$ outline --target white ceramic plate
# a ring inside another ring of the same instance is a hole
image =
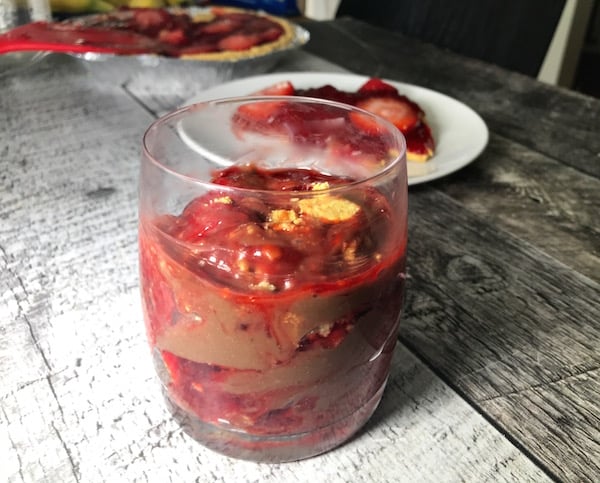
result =
[[[435,91],[417,86],[383,79],[397,88],[400,94],[404,94],[420,105],[425,112],[435,140],[436,148],[434,156],[425,163],[408,162],[408,185],[414,185],[434,180],[454,172],[467,165],[477,158],[487,144],[489,136],[487,126],[480,116],[468,106],[450,97]],[[356,91],[369,77],[350,74],[315,72],[287,72],[262,75],[231,81],[205,90],[187,101],[186,105],[204,101],[251,94],[261,89],[280,81],[288,80],[298,89],[317,87],[329,84],[341,90]],[[194,135],[190,132],[190,139]]]

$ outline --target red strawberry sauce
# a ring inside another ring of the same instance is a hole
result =
[[[233,167],[214,174],[213,183],[223,186],[192,200],[180,214],[140,220],[141,283],[148,336],[164,389],[175,416],[186,424],[189,432],[207,446],[229,455],[263,461],[282,461],[302,458],[325,451],[351,436],[366,420],[377,405],[387,377],[402,304],[405,263],[405,225],[380,191],[362,186],[341,194],[327,193],[318,204],[300,201],[303,195],[320,188],[346,185],[350,180],[301,169],[265,170],[252,167]],[[259,195],[232,193],[231,186],[263,191]]]

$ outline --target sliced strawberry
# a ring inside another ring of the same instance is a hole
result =
[[[278,39],[282,35],[283,31],[282,27],[277,26],[273,26],[265,30],[260,33],[260,39],[262,43],[272,42]]]
[[[153,36],[168,25],[171,17],[168,11],[164,9],[146,8],[137,8],[130,11],[133,13],[133,27],[135,31],[148,35]]]
[[[221,17],[216,19],[212,22],[202,26],[201,30],[203,34],[229,34],[233,32],[241,26],[241,22],[237,20],[225,17]]]
[[[186,33],[183,29],[179,28],[174,30],[170,30],[164,29],[160,31],[158,37],[159,41],[175,46],[180,46],[184,45],[188,43],[189,39]]]
[[[399,129],[403,132],[405,132],[414,127],[420,120],[420,113],[414,106],[404,100],[391,97],[370,97],[357,103],[357,107],[361,108],[386,119],[391,122]],[[356,126],[371,134],[377,133],[380,129],[375,120],[359,113],[352,113],[356,115],[350,117]]]
[[[385,92],[397,94],[397,89],[393,86],[389,84],[378,78],[371,78],[358,89],[359,94],[360,93],[381,92]]]
[[[269,122],[277,112],[281,109],[282,103],[274,101],[272,102],[264,101],[266,102],[250,102],[239,107],[237,111],[237,115],[234,120],[252,130],[261,127],[253,123],[262,123]]]
[[[247,123],[267,121],[279,111],[281,107],[281,102],[260,102],[258,103],[251,103],[245,104],[239,107],[237,112],[241,119],[237,120],[242,120]],[[277,96],[290,96],[295,94],[295,89],[290,81],[283,81],[257,91],[252,95]]]
[[[362,131],[372,136],[375,136],[382,133],[383,129],[379,123],[369,115],[358,112],[352,112],[348,115],[350,119],[355,126]]]
[[[242,211],[235,206],[233,201],[226,196],[217,196],[213,198],[209,196],[205,196],[193,199],[184,209],[175,226],[176,230],[171,234],[176,238],[191,243],[199,243],[205,236],[210,236],[219,231],[227,231],[244,224],[250,221],[249,215]]]
[[[254,93],[253,95],[286,95],[291,96],[295,94],[295,89],[290,81],[282,81],[264,88]]]
[[[218,44],[219,48],[222,50],[239,51],[248,50],[256,45],[260,42],[260,38],[258,34],[243,34],[233,34],[226,37],[220,40]]]
[[[297,95],[309,97],[313,97],[354,105],[356,102],[356,95],[353,93],[340,90],[328,84],[320,87],[301,90],[297,91]]]

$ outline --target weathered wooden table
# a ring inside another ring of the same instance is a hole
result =
[[[308,25],[313,37],[307,47],[283,60],[274,70],[348,71],[389,78],[434,89],[466,103],[480,113],[491,130],[490,144],[474,163],[451,176],[410,188],[409,286],[401,333],[391,378],[381,405],[365,429],[341,449],[298,463],[266,465],[228,459],[203,448],[183,434],[164,408],[145,339],[138,289],[136,229],[136,197],[141,135],[155,117],[179,105],[201,90],[223,81],[191,66],[174,70],[142,68],[134,62],[91,66],[71,57],[55,55],[26,70],[0,78],[0,479],[12,482],[223,481],[395,482],[400,481],[600,481],[600,101],[555,87],[346,19]]]

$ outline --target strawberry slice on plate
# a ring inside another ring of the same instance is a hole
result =
[[[281,105],[281,102],[269,102],[251,103],[243,105],[238,108],[238,115],[242,116],[247,121],[266,121],[277,112]],[[282,81],[253,93],[252,95],[261,96],[291,96],[295,94],[295,89],[291,82],[287,81]]]
[[[400,98],[390,97],[370,97],[357,102],[356,106],[379,116],[393,123],[400,131],[405,132],[416,126],[419,122],[421,118],[420,112],[410,103]],[[358,113],[351,117],[356,126],[368,133],[378,133],[378,126],[372,119],[367,116]]]
[[[253,95],[294,95],[296,91],[293,85],[290,81],[282,81],[264,88],[254,93]]]
[[[393,86],[385,82],[379,78],[371,78],[363,84],[358,90],[359,93],[370,93],[379,92],[383,93],[385,92],[394,94],[398,94],[397,89]]]

